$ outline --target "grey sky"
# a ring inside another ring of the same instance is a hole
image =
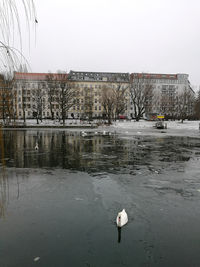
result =
[[[189,73],[191,84],[200,85],[199,67],[200,57],[200,37],[199,33],[200,25],[200,18],[199,14],[200,6],[200,1],[196,0],[81,0],[35,0],[38,19],[36,41],[36,46],[31,45],[30,53],[26,55],[34,72],[42,72],[62,70],[104,71],[111,72],[144,72],[167,73]]]

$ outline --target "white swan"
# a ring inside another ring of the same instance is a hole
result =
[[[39,148],[38,143],[36,141],[35,150],[38,150]]]
[[[116,220],[117,226],[120,227],[124,226],[128,221],[128,216],[124,208],[122,211],[118,213]]]

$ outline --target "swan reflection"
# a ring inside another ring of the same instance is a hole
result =
[[[118,243],[122,242],[121,241],[121,227],[117,227],[118,231]]]

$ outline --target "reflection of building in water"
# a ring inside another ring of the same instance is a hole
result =
[[[121,138],[114,134],[110,135],[104,135],[100,133],[97,135],[91,132],[84,136],[82,136],[81,132],[63,131],[39,131],[35,130],[31,131],[6,131],[5,145],[6,149],[6,153],[5,158],[9,159],[6,164],[9,166],[20,168],[41,168],[45,167],[49,168],[60,167],[66,169],[71,169],[97,171],[103,171],[104,167],[107,170],[118,170],[122,168],[129,169],[134,169],[141,168],[138,166],[150,166],[152,162],[161,162],[161,159],[166,158],[166,153],[167,147],[165,147],[166,142],[162,142],[156,139],[154,146],[151,145],[152,140],[144,144],[140,138],[128,139]],[[187,160],[175,154],[173,160],[176,158],[181,161]],[[35,150],[35,146],[36,140],[39,146],[39,150]],[[179,148],[179,144],[177,143],[177,151]]]
[[[31,167],[52,167],[61,166],[64,168],[85,168],[91,166],[95,167],[96,165],[105,163],[106,164],[116,165],[120,166],[123,162],[123,158],[126,162],[129,156],[130,146],[128,145],[124,146],[123,140],[120,141],[115,135],[107,136],[101,134],[97,135],[88,132],[86,136],[82,136],[80,132],[51,131],[53,132],[45,131],[7,131],[5,141],[7,149],[7,156],[13,160],[14,167]],[[39,149],[35,151],[35,143],[38,142]],[[116,159],[114,163],[110,163],[114,158]],[[120,149],[120,158],[117,157]],[[112,151],[109,149],[112,145]],[[9,165],[9,160],[7,164]]]
[[[9,190],[8,179],[6,173],[5,168],[6,167],[2,166],[0,168],[0,218],[5,216],[5,212],[8,199],[9,195],[9,191],[7,190]]]
[[[9,188],[8,185],[8,181],[6,173],[5,159],[4,146],[4,140],[1,126],[0,129],[0,218],[5,216],[5,211],[7,199],[8,195],[9,196],[8,192]]]

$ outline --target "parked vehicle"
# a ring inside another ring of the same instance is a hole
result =
[[[167,128],[167,124],[165,123],[163,122],[165,121],[158,121],[157,123],[156,121],[155,127],[158,129],[166,129]]]

